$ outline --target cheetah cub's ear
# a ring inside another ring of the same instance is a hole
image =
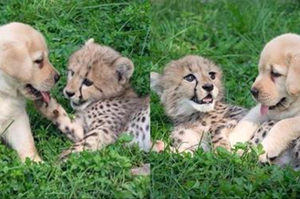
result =
[[[94,38],[91,38],[85,42],[85,45],[90,45],[88,44],[94,43]]]
[[[116,70],[120,84],[124,84],[128,82],[134,71],[134,65],[132,61],[125,57],[120,57],[115,63]]]
[[[161,83],[162,75],[159,75],[161,74],[155,72],[151,72],[150,77],[151,80],[150,87],[154,92],[160,96],[161,96],[163,92],[163,88]]]

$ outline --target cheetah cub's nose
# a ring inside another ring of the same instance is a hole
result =
[[[213,90],[214,89],[214,85],[212,84],[208,83],[202,86],[202,87],[204,90],[209,92]]]
[[[75,95],[75,93],[67,91],[65,91],[65,92],[68,98],[69,96],[69,98]]]

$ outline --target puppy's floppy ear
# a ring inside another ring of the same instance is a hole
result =
[[[300,92],[300,53],[298,54],[291,55],[290,53],[287,57],[288,57],[287,63],[288,61],[289,67],[286,82],[286,89],[290,96],[291,95],[298,95]]]
[[[161,83],[162,75],[159,75],[161,74],[155,72],[151,72],[150,77],[151,80],[150,87],[154,92],[160,96],[161,96],[163,92],[163,88]]]
[[[122,84],[124,84],[128,82],[134,71],[134,65],[132,61],[125,57],[122,57],[118,59],[115,64],[119,82]]]
[[[33,63],[28,52],[26,44],[18,42],[10,41],[6,42],[0,43],[0,70],[1,70],[8,75],[21,81],[26,82],[31,78],[31,67]]]

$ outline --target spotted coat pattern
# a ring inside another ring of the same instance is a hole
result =
[[[64,109],[56,100],[52,98],[49,103],[41,102],[35,102],[39,111],[56,125],[64,135],[74,142],[73,146],[62,153],[61,158],[64,159],[72,152],[79,152],[85,150],[99,150],[106,146],[115,142],[121,134],[130,134],[133,138],[132,143],[137,143],[141,149],[148,151],[150,148],[150,107],[149,96],[143,97],[139,97],[130,84],[130,79],[134,71],[134,65],[131,60],[123,56],[112,48],[95,43],[93,39],[89,39],[81,48],[73,53],[69,58],[68,71],[68,79],[67,84],[64,89],[64,94],[70,101],[72,108],[76,111],[74,119],[70,118]]]
[[[200,112],[192,114],[189,118],[185,118],[179,117],[180,119],[174,121],[175,126],[173,131],[171,133],[171,137],[173,142],[173,146],[180,152],[185,151],[192,151],[196,150],[199,146],[206,150],[220,146],[230,150],[231,147],[228,139],[228,135],[233,129],[237,124],[242,117],[246,115],[247,111],[246,109],[236,106],[229,105],[222,102],[217,102],[214,110],[206,113],[200,113]]]
[[[292,141],[287,149],[281,154],[277,157],[268,157],[268,158],[271,162],[281,166],[285,166],[289,165],[290,166],[296,170],[300,170],[300,138],[297,139]],[[271,120],[264,122],[256,131],[253,135],[250,140],[250,143],[255,146],[256,146],[262,142],[268,135],[268,134],[272,128],[276,123],[275,121]]]
[[[149,97],[137,98],[123,98],[119,97],[114,99],[97,101],[89,106],[84,110],[75,113],[75,119],[69,118],[65,110],[53,97],[48,105],[44,104],[39,109],[42,113],[48,117],[60,130],[64,134],[75,143],[73,146],[61,154],[61,158],[64,159],[72,152],[79,152],[85,150],[99,150],[106,146],[115,142],[122,133],[128,134],[133,137],[132,143],[137,143],[141,149],[148,151],[150,148],[150,134],[149,103]]]

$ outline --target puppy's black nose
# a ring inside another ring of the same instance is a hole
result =
[[[202,86],[202,87],[204,90],[209,92],[213,90],[214,86],[213,84],[208,83]]]
[[[256,98],[257,98],[259,94],[259,90],[253,87],[253,89],[252,87],[250,91],[252,95]]]
[[[75,95],[75,93],[66,91],[65,92],[68,97],[71,97]]]
[[[56,83],[59,81],[60,77],[59,73],[58,75],[57,73],[54,77],[55,84]]]

